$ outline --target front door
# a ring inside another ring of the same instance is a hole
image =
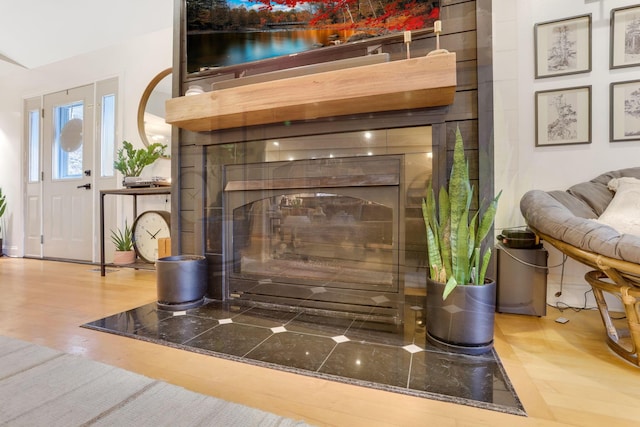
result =
[[[45,213],[43,223],[43,257],[83,261],[93,261],[93,238],[92,233],[95,214],[94,197],[93,149],[94,145],[94,89],[93,84],[44,96],[43,145],[43,209]]]

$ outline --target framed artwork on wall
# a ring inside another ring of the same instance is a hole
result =
[[[555,76],[590,72],[592,64],[591,57],[591,14],[535,24],[534,28],[535,78],[555,77]]]
[[[306,64],[323,62],[322,53],[340,60],[357,54],[351,49],[356,42],[377,38],[381,46],[391,42],[388,36],[394,34],[402,38],[405,31],[412,31],[415,37],[433,32],[435,21],[440,19],[441,1],[403,2],[392,0],[361,2],[293,0],[180,0],[183,26],[185,31],[181,41],[184,50],[182,58],[185,76],[199,78],[202,74],[218,75],[227,67],[264,61],[264,69],[269,71],[291,67],[291,57],[299,55],[306,57]]]
[[[631,80],[633,81],[615,82],[610,84],[610,141],[623,141],[640,140],[640,80]]]
[[[536,146],[544,146],[578,144],[591,144],[591,86],[583,86],[563,89],[540,91],[535,93]]]
[[[610,69],[634,66],[640,65],[640,5],[611,9],[610,40]]]

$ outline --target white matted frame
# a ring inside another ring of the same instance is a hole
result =
[[[535,24],[534,28],[535,58],[535,78],[541,78],[580,73],[590,72],[592,67],[591,52],[591,14],[587,14],[569,18]]]
[[[610,40],[610,69],[635,66],[640,65],[640,5],[636,5],[627,7],[611,9]]]
[[[633,81],[615,82],[610,84],[610,141],[625,141],[640,140],[640,80],[631,80]]]
[[[536,146],[544,146],[578,144],[591,144],[591,86],[576,87],[535,92],[535,100]]]

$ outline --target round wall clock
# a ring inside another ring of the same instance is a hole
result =
[[[158,238],[170,238],[170,213],[165,211],[147,211],[140,214],[135,220],[132,226],[133,242],[134,249],[139,258],[148,263],[155,263],[158,257]]]

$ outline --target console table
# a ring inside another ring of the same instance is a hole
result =
[[[171,195],[171,186],[160,186],[158,187],[132,188],[128,188],[108,190],[101,190],[100,193],[100,268],[101,276],[105,276],[106,271],[105,252],[104,207],[104,199],[106,195],[125,195],[133,197],[133,213],[134,219],[137,215],[137,200],[138,196],[160,195]],[[149,268],[149,264],[136,263],[130,266],[134,268]]]

